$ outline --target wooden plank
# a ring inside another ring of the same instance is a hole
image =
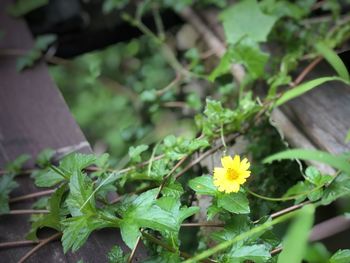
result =
[[[340,82],[328,82],[313,90],[287,103],[283,110],[288,116],[304,133],[318,148],[335,154],[339,154],[350,150],[350,143],[345,143],[345,139],[347,132],[350,128],[350,89],[348,85]],[[321,62],[310,74],[307,79],[311,79],[326,76],[331,76],[336,74],[334,72],[326,62]]]
[[[48,73],[46,65],[42,63],[19,74],[15,68],[17,58],[8,56],[2,56],[0,62],[1,85],[0,93],[0,168],[5,163],[16,158],[19,154],[27,153],[35,156],[44,148],[60,149],[65,148],[67,153],[70,149],[77,149],[83,152],[91,152],[90,147],[80,129],[69,112],[69,110],[62,97]],[[1,1],[0,30],[5,32],[4,36],[0,41],[0,49],[14,49],[29,50],[33,45],[33,40],[31,35],[25,24],[22,20],[9,17],[4,12],[9,1]]]
[[[83,134],[71,115],[65,102],[49,75],[45,63],[40,63],[33,68],[26,70],[22,73],[18,73],[15,68],[16,58],[8,56],[1,56],[0,62],[0,169],[7,162],[14,159],[20,154],[27,153],[35,157],[40,151],[46,148],[52,148],[61,156],[71,151],[90,153],[91,149]],[[80,258],[87,262],[107,262],[106,255],[113,245],[118,245],[127,250],[122,241],[118,229],[106,229],[92,234],[85,245],[76,253],[63,254],[60,242],[56,242],[49,244],[35,253],[27,262],[77,262]],[[29,50],[33,45],[33,39],[26,25],[23,20],[10,17],[5,12],[10,0],[0,1],[0,30],[6,33],[0,41],[0,49],[14,49]],[[0,216],[0,242],[23,240],[30,227],[29,216]],[[0,262],[16,262],[26,253],[30,250],[31,246],[0,250]],[[17,179],[21,186],[13,192],[12,197],[39,191],[28,176],[22,176]],[[23,209],[31,207],[31,202],[22,202],[11,205],[11,209]],[[146,256],[141,245],[134,260]],[[40,232],[40,236],[48,236],[51,232],[44,230]],[[31,166],[35,163],[31,160],[27,165]]]

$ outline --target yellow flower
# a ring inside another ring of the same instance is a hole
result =
[[[228,193],[237,192],[239,191],[241,185],[246,182],[246,178],[249,177],[251,172],[249,170],[250,164],[247,158],[245,158],[240,162],[240,155],[235,155],[233,159],[229,156],[225,156],[221,158],[221,162],[223,167],[215,167],[214,172],[213,181],[215,186],[217,187],[219,191]]]

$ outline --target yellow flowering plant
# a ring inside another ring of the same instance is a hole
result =
[[[218,189],[219,191],[227,193],[237,193],[239,190],[241,185],[245,183],[247,178],[251,175],[251,171],[249,171],[250,163],[247,158],[243,158],[242,162],[239,155],[235,155],[233,159],[231,156],[222,156],[221,161],[223,167],[215,167],[213,176],[214,184]]]

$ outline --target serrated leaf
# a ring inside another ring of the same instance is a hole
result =
[[[111,250],[107,253],[108,261],[110,263],[123,263],[127,262],[128,256],[129,255],[124,255],[124,253],[122,249],[119,246],[115,245],[117,246],[113,246]]]
[[[343,196],[350,195],[350,178],[347,174],[342,173],[336,177],[332,182],[324,191],[324,193],[321,202],[323,205],[327,205],[331,203],[337,199]]]
[[[145,152],[150,147],[147,145],[139,145],[136,147],[131,146],[129,149],[129,155],[132,160],[136,162],[140,162],[141,160],[141,153]]]
[[[35,185],[39,187],[51,187],[65,180],[65,178],[60,174],[50,168],[49,169],[41,170],[35,175]]]
[[[66,253],[70,248],[74,252],[78,250],[86,241],[92,231],[108,227],[113,227],[120,226],[115,222],[111,222],[111,220],[107,220],[97,215],[91,215],[87,216],[86,215],[82,216],[74,217],[63,220],[64,227],[63,231],[62,242],[64,253]]]
[[[339,77],[323,77],[308,81],[297,86],[292,89],[287,91],[276,101],[275,106],[280,106],[288,101],[293,99],[304,94],[305,93],[317,87],[326,82],[333,81],[340,81],[346,83],[347,83],[347,81]]]
[[[9,203],[8,205],[9,199],[9,193],[19,185],[14,181],[15,174],[6,174],[0,176],[0,214],[8,213],[9,211]]]
[[[193,179],[188,182],[189,187],[194,190],[197,194],[210,195],[214,196],[219,192],[213,183],[213,179],[212,176],[200,176],[202,177],[197,177]]]
[[[43,149],[38,155],[36,159],[36,163],[41,167],[46,167],[50,165],[52,157],[54,156],[55,152],[55,150],[49,149]]]
[[[123,239],[130,248],[133,248],[134,242],[137,238],[140,232],[133,233],[129,226],[132,226],[133,230],[138,229],[141,227],[147,227],[155,230],[162,231],[177,231],[177,220],[170,212],[163,209],[157,205],[155,196],[156,197],[158,189],[153,189],[143,193],[135,199],[130,199],[125,201],[123,210],[119,211],[123,217],[121,227]]]
[[[72,153],[64,157],[60,162],[59,168],[65,172],[72,174],[73,172],[77,172],[95,163],[96,159],[96,155],[90,154]]]
[[[271,257],[269,250],[265,245],[259,244],[261,245],[257,245],[243,246],[235,249],[229,253],[227,257],[234,262],[241,262],[252,261],[256,263],[263,263],[268,261]]]
[[[20,172],[24,164],[31,158],[30,155],[26,154],[21,154],[14,160],[7,164],[6,163],[5,170],[7,172],[16,174]]]
[[[350,262],[350,249],[346,249],[342,250],[340,249],[330,258],[329,262],[332,263],[346,263]]]
[[[49,209],[50,212],[48,214],[42,215],[39,219],[32,223],[32,225],[30,231],[27,236],[28,239],[33,240],[37,240],[37,236],[36,234],[38,230],[44,227],[47,227],[55,229],[58,231],[62,230],[61,229],[61,220],[63,215],[61,215],[61,203],[63,202],[63,198],[67,190],[67,185],[62,185],[64,186],[59,187],[51,196],[48,201]]]
[[[350,81],[349,74],[349,73],[344,63],[340,58],[336,52],[335,52],[324,43],[322,42],[317,42],[315,46],[316,50],[323,56],[334,69],[342,79],[349,81]]]
[[[314,219],[314,215],[315,209],[313,205],[307,205],[300,210],[294,219],[289,228],[283,242],[283,249],[278,258],[278,263],[282,263],[289,262],[297,263],[302,262],[303,257],[306,250],[307,243],[311,229]]]
[[[74,172],[70,179],[69,186],[70,192],[68,197],[66,201],[69,210],[73,217],[76,216],[80,216],[84,214],[92,214],[96,212],[95,200],[92,195],[93,191],[93,185],[91,179],[81,172]]]
[[[237,192],[239,193],[224,194],[220,193],[217,198],[217,203],[218,207],[224,208],[226,210],[232,213],[239,214],[246,214],[250,212],[249,203],[249,202],[245,194],[241,192]]]
[[[305,171],[305,175],[307,180],[311,183],[317,186],[320,186],[325,184],[331,181],[335,177],[328,175],[322,175],[319,170],[312,166],[309,166]]]
[[[287,159],[293,159],[312,160],[321,162],[343,171],[350,175],[350,164],[347,159],[343,156],[336,156],[322,151],[302,149],[291,149],[293,150],[288,150],[274,154],[264,159],[262,163],[269,163],[276,160]]]
[[[228,43],[235,44],[241,39],[246,36],[257,42],[262,42],[266,41],[267,37],[273,26],[277,20],[277,18],[272,16],[266,15],[261,11],[259,6],[256,0],[244,0],[233,5],[220,14],[220,18],[223,22],[224,29],[226,38]]]

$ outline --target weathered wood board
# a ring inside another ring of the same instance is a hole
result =
[[[46,148],[55,149],[61,156],[72,151],[87,153],[91,152],[91,148],[80,129],[71,115],[65,102],[49,75],[45,64],[41,63],[19,74],[16,70],[16,57],[10,56],[0,56],[0,170],[4,167],[5,163],[14,159],[19,155],[25,153],[35,156],[42,150]],[[53,242],[36,252],[27,262],[77,262],[80,258],[86,262],[107,262],[106,254],[114,244],[126,249],[120,237],[119,231],[115,229],[106,229],[92,234],[83,248],[76,253],[63,254],[60,242]],[[0,30],[4,32],[4,36],[0,40],[0,50],[11,49],[29,50],[33,45],[33,39],[23,19],[15,19],[6,14],[5,9],[12,1],[4,0],[0,2]],[[0,217],[0,242],[24,240],[26,233],[30,230],[29,216],[9,215]],[[27,246],[18,248],[4,249],[0,250],[0,262],[16,262],[34,246]],[[17,180],[21,184],[19,188],[14,190],[11,196],[17,196],[38,191],[28,176],[19,176]],[[11,205],[11,209],[21,209],[30,208],[34,200],[18,203]],[[136,256],[135,261],[141,256],[145,255],[141,245]],[[41,237],[49,236],[50,231],[41,231]],[[33,160],[26,165],[33,166]]]

